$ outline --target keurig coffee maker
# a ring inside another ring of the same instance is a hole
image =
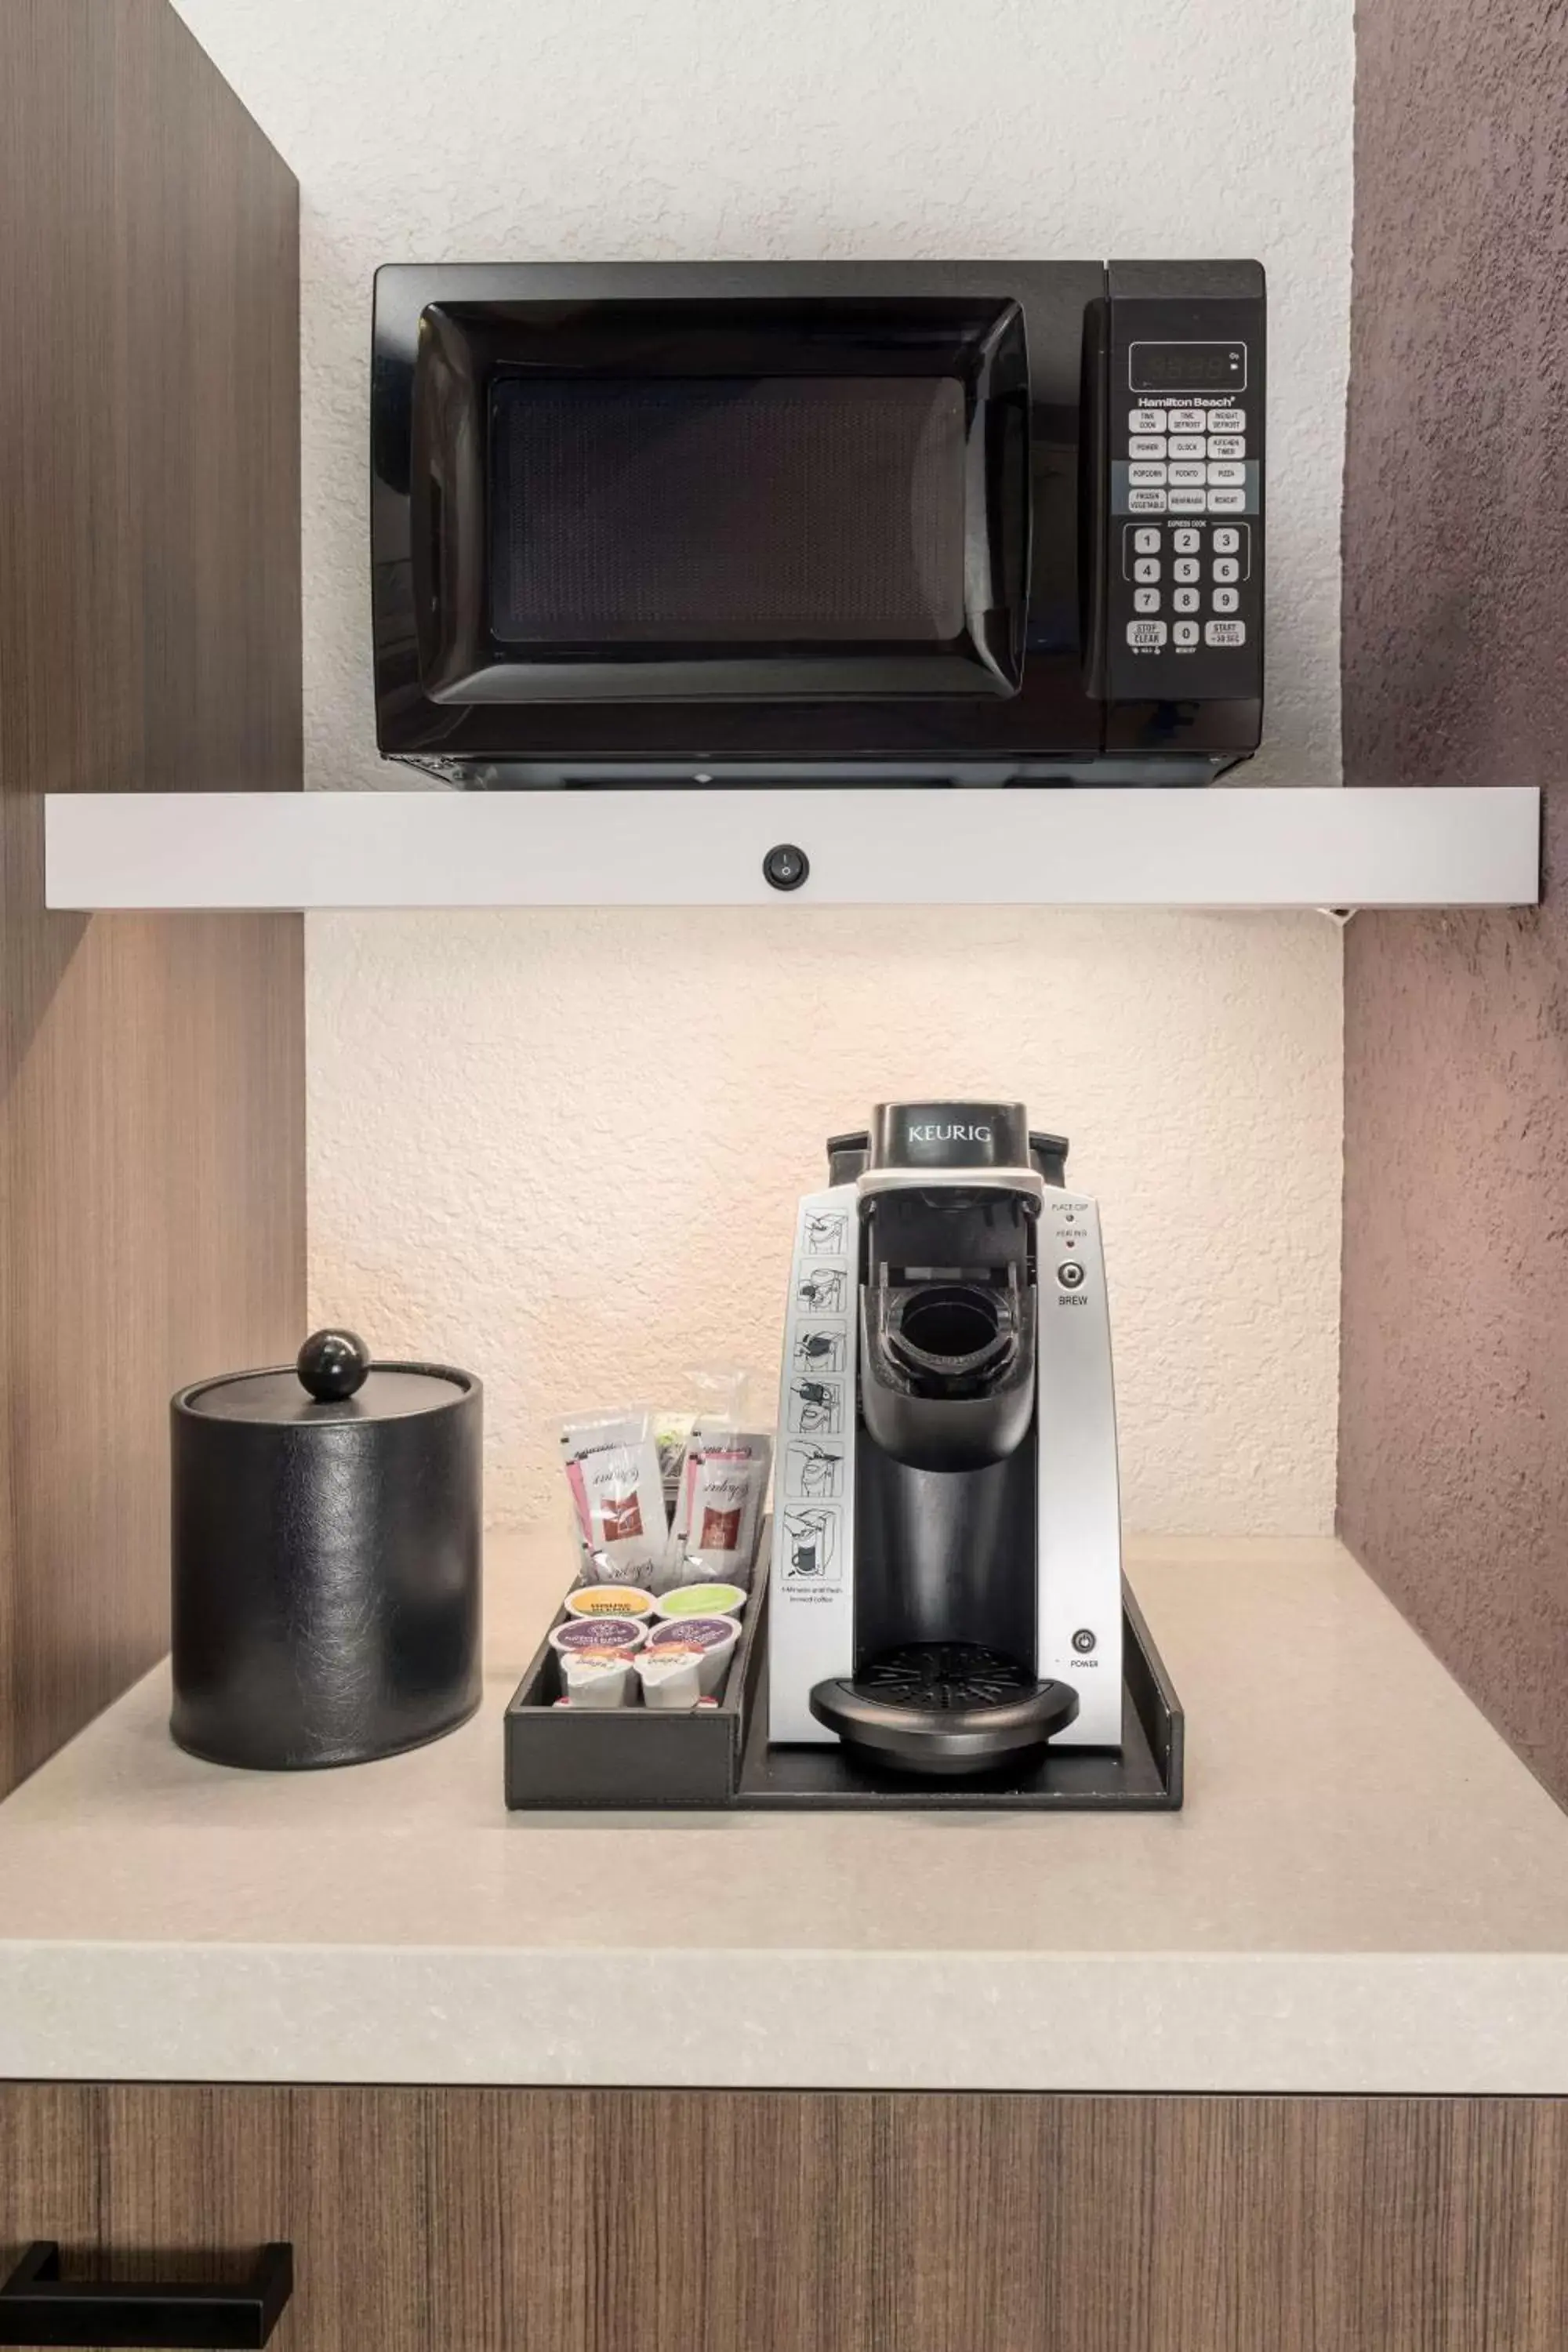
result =
[[[946,1101],[879,1106],[869,1130],[829,1141],[829,1185],[800,1202],[784,1346],[770,1610],[770,1741],[841,1742],[861,1761],[909,1773],[951,1776],[1001,1769],[1044,1743],[1115,1748],[1121,1745],[1122,1621],[1118,1462],[1108,1315],[1096,1202],[1065,1185],[1066,1140],[1030,1131],[1023,1105]]]

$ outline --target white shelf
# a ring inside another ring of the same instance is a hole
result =
[[[1219,908],[1531,906],[1539,900],[1539,792],[1533,787],[1396,789],[1234,788],[1185,789],[609,791],[470,793],[419,790],[308,793],[84,793],[47,795],[47,905],[58,909],[322,909],[662,905],[1020,904]],[[811,861],[809,881],[787,898],[763,880],[763,855],[784,841],[800,845]]]

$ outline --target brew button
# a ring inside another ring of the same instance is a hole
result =
[[[1245,488],[1212,488],[1206,491],[1207,509],[1210,513],[1237,513],[1246,511],[1247,495]]]
[[[1174,463],[1169,467],[1169,478],[1172,487],[1192,488],[1203,485],[1205,478],[1205,469],[1202,464]]]
[[[1167,493],[1162,489],[1131,488],[1128,493],[1128,511],[1134,513],[1163,513],[1166,511]]]
[[[1084,1268],[1079,1262],[1068,1260],[1059,1265],[1057,1273],[1058,1280],[1061,1287],[1067,1290],[1075,1290],[1082,1286],[1085,1279]]]
[[[1160,610],[1161,597],[1158,588],[1139,588],[1134,591],[1133,602],[1135,611],[1140,614],[1156,613]]]
[[[1207,468],[1207,479],[1210,487],[1237,488],[1246,486],[1246,465],[1236,463],[1210,463]]]
[[[1206,428],[1205,411],[1197,410],[1172,410],[1169,414],[1169,431],[1177,434],[1204,434]]]
[[[1177,588],[1173,593],[1173,608],[1179,613],[1190,614],[1198,611],[1200,604],[1199,592],[1194,588]]]
[[[1135,551],[1141,554],[1159,554],[1162,543],[1162,535],[1158,527],[1140,527],[1133,532],[1133,543]]]
[[[1213,533],[1213,545],[1215,555],[1229,555],[1237,552],[1240,545],[1240,532],[1234,527],[1221,526],[1215,528]]]
[[[1165,646],[1167,635],[1166,623],[1159,620],[1143,619],[1131,621],[1127,625],[1127,641],[1130,647],[1144,649],[1156,649]]]
[[[1163,504],[1168,496],[1170,513],[1203,514],[1205,510],[1205,501],[1210,494],[1201,489],[1177,488],[1159,495]]]
[[[1164,434],[1168,428],[1165,410],[1152,408],[1135,408],[1129,414],[1128,427],[1130,434]]]
[[[1219,556],[1213,562],[1213,576],[1216,583],[1229,583],[1237,582],[1240,575],[1239,561],[1236,557]]]
[[[1173,564],[1173,577],[1178,583],[1190,583],[1197,582],[1201,574],[1201,565],[1194,556],[1178,557]],[[1195,533],[1184,534],[1195,539]]]
[[[1199,624],[1193,620],[1178,620],[1173,626],[1173,643],[1177,649],[1196,647],[1199,638]]]
[[[1170,440],[1169,454],[1172,458],[1184,460],[1204,458],[1208,454],[1205,438],[1200,436],[1176,436]],[[1159,454],[1165,454],[1163,449]]]
[[[1243,435],[1246,429],[1246,412],[1239,408],[1211,409],[1207,414],[1206,425],[1210,433],[1228,435]]]
[[[1205,454],[1209,459],[1239,460],[1246,457],[1246,444],[1243,437],[1233,436],[1212,436],[1207,438]]]
[[[1164,458],[1167,453],[1166,438],[1163,436],[1135,436],[1129,439],[1129,456],[1132,460],[1156,460]]]
[[[1237,611],[1239,599],[1238,591],[1235,588],[1218,587],[1213,593],[1213,604],[1215,614],[1230,614]],[[1180,606],[1180,595],[1176,600]]]
[[[1138,583],[1147,584],[1159,582],[1162,576],[1162,568],[1159,560],[1153,557],[1141,557],[1135,560],[1133,568],[1134,577]]]
[[[1195,528],[1182,527],[1173,530],[1173,544],[1178,554],[1195,554],[1201,547],[1201,533]]]
[[[1213,619],[1205,624],[1205,639],[1207,646],[1215,647],[1233,647],[1244,646],[1246,640],[1246,628],[1244,623],[1237,619]]]
[[[1164,485],[1167,479],[1167,469],[1163,463],[1135,462],[1129,465],[1128,478],[1130,486],[1135,488],[1152,488]]]

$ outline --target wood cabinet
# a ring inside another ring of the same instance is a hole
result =
[[[298,917],[78,917],[43,908],[44,793],[299,790],[301,781],[299,454],[298,187],[165,0],[3,0],[0,46],[0,1793],[28,1772],[163,1654],[168,1628],[167,1397],[198,1376],[294,1352],[305,1318],[302,937]]]
[[[7,2269],[31,2238],[59,2238],[69,2268],[235,2270],[268,2238],[293,2241],[297,2291],[273,2343],[286,2352],[1553,2352],[1568,2338],[1568,2101],[47,2085],[0,2085],[0,2260]]]

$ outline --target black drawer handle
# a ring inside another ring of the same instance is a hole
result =
[[[268,2342],[293,2288],[292,2248],[286,2242],[264,2245],[249,2277],[232,2288],[207,2284],[105,2282],[61,2279],[58,2245],[43,2240],[33,2244],[0,2291],[0,2347],[190,2347],[192,2352],[257,2352]]]

